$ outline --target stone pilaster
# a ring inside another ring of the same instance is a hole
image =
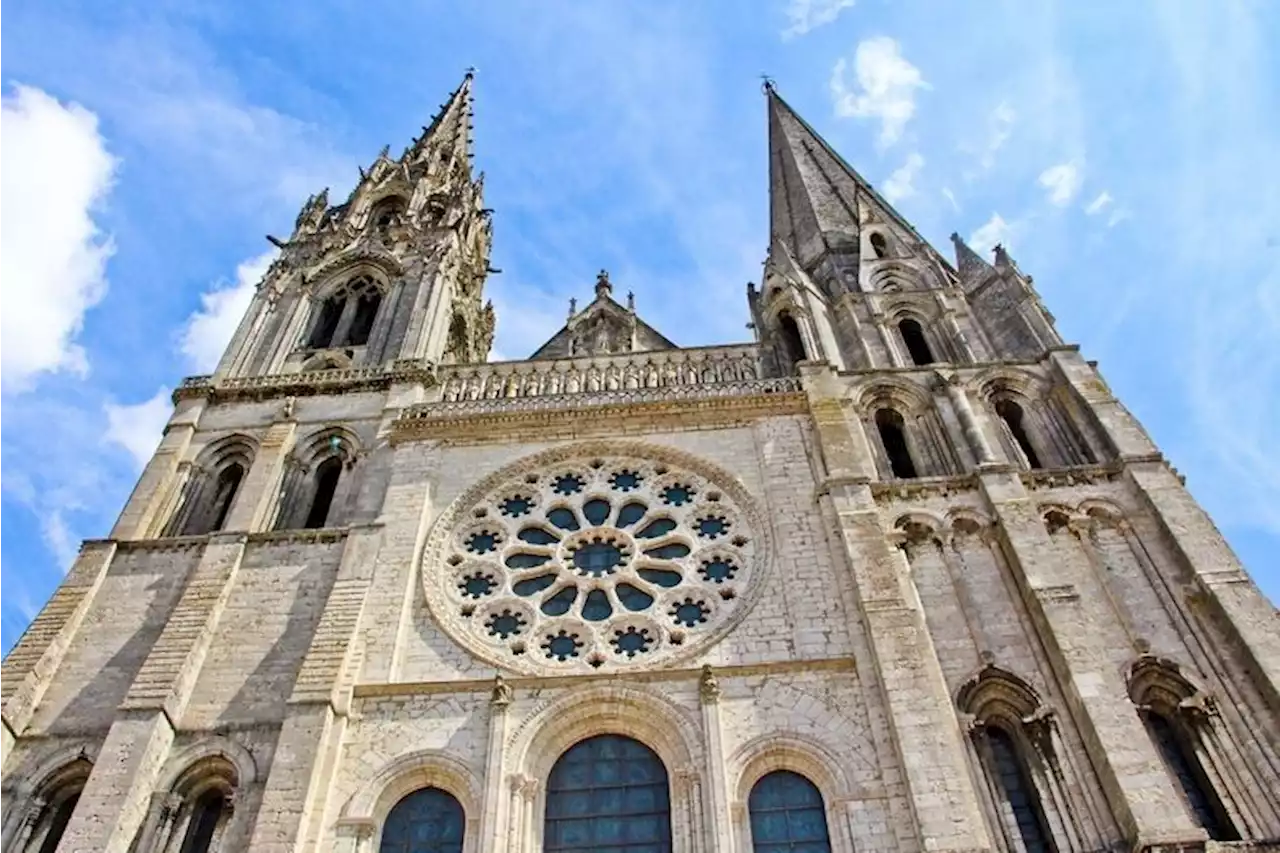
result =
[[[117,548],[116,543],[108,540],[90,540],[82,544],[81,551],[68,574],[16,645],[4,659],[0,677],[0,699],[3,703],[4,757],[8,756],[13,738],[21,734],[29,722],[46,688],[53,678],[93,601],[95,595],[107,573]]]
[[[932,851],[972,851],[992,848],[965,759],[964,746],[940,664],[912,583],[905,557],[890,544],[890,533],[881,526],[868,480],[874,466],[865,437],[851,428],[832,376],[817,369],[805,369],[805,383],[828,478],[825,487],[838,519],[838,529],[852,576],[858,606],[862,612],[881,695],[917,829],[923,848]]]
[[[503,800],[502,772],[509,719],[508,710],[514,693],[501,676],[497,676],[491,693],[488,738],[486,746],[484,788],[479,821],[479,843],[477,847],[479,853],[497,853],[504,848],[499,842],[498,831],[502,823]]]
[[[997,528],[1029,613],[1040,635],[1117,821],[1134,849],[1155,845],[1193,843],[1203,838],[1203,832],[1193,824],[1127,694],[1122,674],[1108,645],[1108,633],[1093,623],[1100,604],[1083,600],[1074,579],[1090,572],[1082,549],[1065,549],[1051,538],[1016,473],[990,470],[980,475],[982,488],[996,516]]]
[[[287,455],[293,444],[296,431],[296,423],[291,419],[286,419],[273,424],[261,440],[256,456],[238,491],[223,529],[254,532],[260,530],[267,524],[268,518],[278,497],[278,487],[282,479]]]
[[[173,742],[175,725],[179,723],[215,634],[243,556],[246,539],[240,534],[213,535],[173,612],[138,673],[105,740],[62,843],[63,849],[123,853],[128,850],[145,817],[156,782]]]
[[[703,668],[700,684],[700,695],[704,734],[707,750],[705,770],[710,799],[709,809],[710,814],[705,826],[694,825],[693,832],[697,835],[709,836],[709,849],[715,851],[730,851],[733,843],[732,832],[733,824],[730,812],[730,800],[725,772],[727,756],[724,751],[720,703],[721,693],[718,682],[711,668],[708,664]],[[702,849],[702,844],[695,842],[694,849]]]
[[[129,499],[117,520],[110,534],[111,539],[123,540],[143,538],[151,528],[160,521],[155,516],[168,497],[177,468],[187,451],[196,430],[196,425],[206,403],[202,400],[187,400],[182,402],[170,421],[155,453],[145,468]]]

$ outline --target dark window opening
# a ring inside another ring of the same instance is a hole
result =
[[[195,801],[181,848],[181,853],[207,853],[210,849],[225,807],[225,798],[221,792],[214,790],[203,794]]]
[[[308,529],[322,529],[326,524],[333,499],[342,473],[343,463],[340,457],[330,457],[317,468],[315,476],[315,490],[310,509],[304,526]]]
[[[916,468],[911,456],[905,435],[905,426],[902,416],[892,409],[880,409],[875,416],[875,421],[894,476],[903,479],[918,477]]]
[[[548,778],[543,845],[545,853],[605,851],[612,853],[670,853],[672,846],[669,787],[667,771],[659,757],[644,744],[624,736],[600,735],[580,742],[566,751],[557,761]]]
[[[1011,400],[998,400],[995,405],[996,414],[1004,421],[1013,438],[1023,453],[1028,463],[1031,468],[1042,468],[1041,463],[1025,429],[1024,422],[1024,413],[1021,407],[1015,402]]]
[[[348,336],[348,344],[352,346],[361,346],[367,343],[380,306],[381,295],[377,290],[361,294],[357,302],[354,316]]]
[[[887,243],[885,237],[879,232],[871,233],[870,240],[870,244],[877,259],[883,259],[887,257]]]
[[[792,853],[797,850],[806,853],[830,853],[831,849],[823,799],[817,788],[805,777],[793,772],[783,770],[769,773],[756,782],[749,795],[748,804],[753,853]]]
[[[1234,841],[1240,838],[1208,781],[1198,758],[1186,740],[1168,719],[1158,713],[1143,711],[1142,717],[1147,730],[1176,782],[1193,819],[1216,841]]]
[[[1027,853],[1052,853],[1053,847],[1046,830],[1038,796],[1023,761],[1011,736],[1001,728],[987,727],[990,765],[988,769],[1004,798],[1004,803],[1012,814],[1018,832]]]
[[[788,366],[793,366],[798,362],[806,358],[806,351],[798,325],[795,320],[789,313],[784,312],[779,315],[779,328],[786,361]]]
[[[439,788],[423,788],[408,794],[394,806],[386,820],[378,853],[462,853],[466,823],[464,809],[455,797]]]
[[[245,472],[241,465],[237,463],[233,463],[222,469],[217,478],[214,497],[210,507],[210,516],[209,533],[221,530],[225,522]]]
[[[330,347],[345,305],[345,297],[336,295],[330,297],[323,303],[308,343],[308,347],[315,350]]]
[[[920,323],[913,319],[909,318],[902,320],[899,324],[899,330],[913,362],[916,365],[927,365],[933,363],[934,359]]]
[[[49,827],[43,839],[39,849],[39,853],[55,853],[63,835],[68,825],[80,796],[79,791],[65,798],[55,806],[52,816],[49,821]]]

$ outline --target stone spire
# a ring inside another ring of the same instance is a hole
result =
[[[834,252],[857,252],[861,224],[873,220],[894,224],[920,244],[928,245],[907,221],[854,169],[829,146],[808,123],[797,114],[770,83],[765,84],[769,126],[771,236],[784,242],[800,265],[811,272],[814,264],[825,255]]]
[[[431,149],[445,146],[453,148],[456,154],[468,157],[472,156],[473,97],[472,92],[474,69],[468,69],[460,85],[456,88],[422,132],[406,150],[400,160],[412,164],[424,159]]]
[[[958,233],[953,232],[950,237],[955,249],[956,261],[958,274],[962,281],[973,281],[985,278],[987,274],[993,271],[992,266],[969,246]]]

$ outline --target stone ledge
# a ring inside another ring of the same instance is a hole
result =
[[[184,399],[206,398],[215,403],[246,400],[257,401],[290,396],[308,396],[386,390],[394,383],[417,383],[431,388],[437,381],[435,366],[429,362],[400,360],[392,364],[366,368],[339,369],[259,376],[215,378],[209,375],[187,377],[172,394],[174,404]]]

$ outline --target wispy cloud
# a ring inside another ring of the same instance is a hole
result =
[[[854,87],[850,88],[848,80],[848,61],[844,57],[838,60],[832,70],[830,86],[837,117],[875,118],[880,121],[879,145],[886,148],[901,138],[904,128],[915,112],[917,90],[929,88],[920,71],[902,56],[898,42],[888,36],[877,36],[862,41],[856,47],[853,60]]]
[[[1081,188],[1083,181],[1081,166],[1073,160],[1048,167],[1038,177],[1038,184],[1046,190],[1048,201],[1059,208],[1070,204]]]
[[[151,458],[161,437],[163,429],[171,414],[170,389],[161,388],[149,399],[137,404],[125,405],[109,402],[104,405],[107,426],[104,438],[107,442],[116,444],[128,451],[140,471]]]
[[[991,218],[985,223],[972,232],[967,242],[976,251],[981,254],[989,252],[998,244],[1002,244],[1008,247],[1014,234],[1015,228],[998,213],[993,212]]]
[[[186,358],[192,370],[199,373],[208,373],[213,371],[247,310],[259,283],[278,252],[272,250],[237,265],[235,282],[202,293],[200,297],[201,308],[189,318],[180,332],[178,348]]]
[[[1001,101],[992,111],[988,117],[988,139],[980,158],[980,166],[984,171],[993,168],[998,154],[1010,137],[1017,119],[1017,114],[1014,108],[1006,101]]]
[[[20,85],[3,98],[3,195],[9,214],[5,219],[0,250],[0,285],[3,289],[2,342],[2,377],[6,394],[28,389],[38,374],[65,370],[83,375],[89,368],[86,352],[77,342],[86,311],[98,303],[107,292],[106,265],[115,248],[94,222],[94,213],[111,189],[116,164],[98,131],[98,117],[78,104],[63,104],[39,89]]]
[[[881,187],[882,193],[889,202],[894,203],[911,196],[915,193],[914,181],[925,163],[924,157],[917,152],[912,152],[907,157],[903,165],[890,174]]]
[[[955,195],[951,189],[947,187],[943,187],[940,192],[950,205],[953,212],[956,213],[961,213],[961,207]]]
[[[1093,216],[1098,214],[1108,207],[1113,204],[1113,199],[1109,191],[1103,190],[1084,208],[1084,212],[1089,216]]]
[[[813,30],[834,22],[842,12],[854,6],[857,0],[789,0],[785,13],[789,22],[788,27],[782,31],[781,37],[785,40],[803,35]]]

